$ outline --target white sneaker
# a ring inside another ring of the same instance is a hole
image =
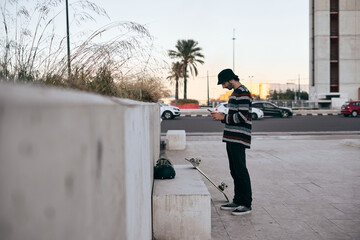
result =
[[[233,210],[238,207],[241,206],[235,203],[227,203],[229,204],[222,205],[220,208],[223,210]]]
[[[240,206],[236,208],[232,211],[232,215],[244,215],[250,213],[251,213],[251,208],[252,207],[248,208],[244,206]]]

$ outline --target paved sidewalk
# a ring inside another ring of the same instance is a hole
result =
[[[360,239],[360,135],[305,136],[253,136],[252,149],[247,151],[247,163],[252,182],[253,194],[253,210],[251,214],[242,216],[233,216],[230,211],[220,210],[220,205],[224,203],[224,198],[205,178],[204,180],[212,197],[212,239],[216,240],[233,239],[231,240],[242,239],[261,240],[266,239],[281,240],[298,239],[304,240],[321,239]],[[203,161],[199,167],[217,183],[225,181],[230,187],[225,191],[232,200],[233,194],[233,183],[229,173],[225,145],[221,140],[221,136],[187,136],[187,148],[183,151],[167,151],[167,155],[174,164],[186,164],[185,157],[200,157]]]

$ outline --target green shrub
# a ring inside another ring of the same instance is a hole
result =
[[[199,101],[195,99],[178,99],[177,101],[173,100],[172,103],[183,104],[192,103],[199,104]]]

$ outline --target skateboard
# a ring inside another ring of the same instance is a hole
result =
[[[227,196],[224,192],[224,190],[229,186],[223,182],[219,185],[217,185],[201,170],[200,170],[198,166],[200,165],[201,161],[201,159],[199,158],[193,158],[189,159],[185,158],[185,160],[191,163],[195,169],[196,169],[213,185],[223,194],[227,201],[228,203],[229,201],[229,200]]]

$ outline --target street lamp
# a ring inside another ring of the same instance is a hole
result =
[[[233,71],[236,72],[235,69],[235,38],[236,40],[235,35],[235,29],[233,29],[233,39],[232,37],[233,43]]]
[[[250,85],[250,88],[252,92],[252,78],[255,76],[248,76],[249,81]]]
[[[207,106],[210,106],[209,95],[209,74],[207,70]]]

